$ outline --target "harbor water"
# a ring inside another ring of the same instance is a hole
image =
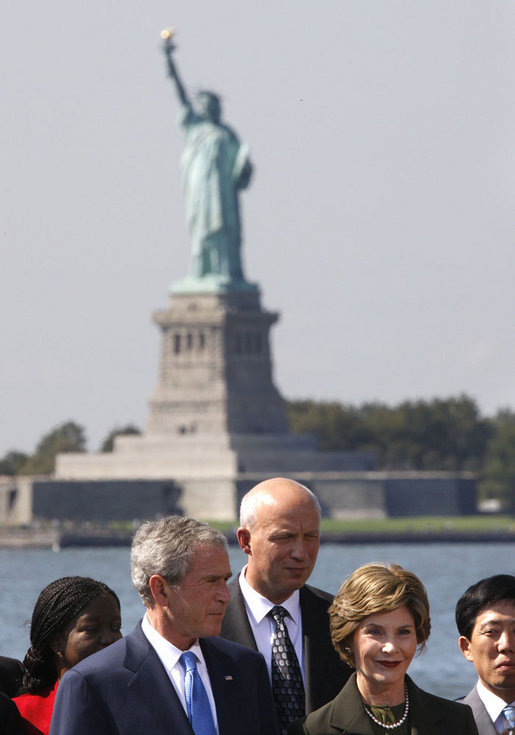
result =
[[[313,585],[335,593],[343,579],[360,565],[372,561],[396,562],[416,573],[426,585],[431,607],[432,631],[426,649],[411,664],[410,673],[419,686],[433,693],[453,699],[468,692],[475,680],[473,665],[465,660],[459,651],[457,643],[458,636],[454,621],[454,609],[457,599],[468,586],[483,577],[499,573],[515,573],[514,545],[509,543],[475,544],[424,544],[421,540],[420,544],[322,545],[314,572],[310,580]],[[78,574],[102,580],[114,589],[120,598],[122,607],[123,633],[130,632],[145,610],[130,582],[129,548],[71,548],[58,551],[35,549],[0,549],[0,576],[2,587],[0,598],[0,654],[22,659],[28,646],[28,623],[36,598],[43,587],[58,577]],[[230,547],[230,556],[233,572],[237,572],[245,562],[245,555],[236,547]]]

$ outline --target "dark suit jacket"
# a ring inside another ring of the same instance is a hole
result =
[[[294,724],[288,729],[288,735],[336,735],[342,733],[349,735],[374,735],[371,721],[365,712],[353,675],[342,690],[333,701]],[[471,709],[465,706],[430,694],[419,688],[406,676],[410,705],[411,735],[478,735]]]
[[[467,704],[471,707],[476,723],[479,735],[497,735],[497,732],[493,723],[477,691],[475,686],[466,697],[458,700],[460,702]]]
[[[58,687],[50,731],[51,735],[193,735],[193,730],[172,684],[157,654],[142,631],[140,623],[132,633],[103,650],[85,659],[65,674]],[[215,700],[220,735],[233,735],[240,732],[250,735],[277,735],[274,706],[264,658],[242,647],[218,638],[200,639]]]
[[[302,622],[306,697],[306,712],[308,713],[318,708],[335,697],[349,677],[352,671],[340,658],[333,647],[330,635],[328,610],[333,598],[330,594],[306,585],[300,591],[300,602]],[[246,611],[244,598],[239,583],[238,576],[228,584],[231,599],[222,622],[221,636],[256,650],[257,646]]]
[[[5,695],[0,692],[0,732],[3,735],[24,735],[25,732],[22,719],[14,702]]]
[[[21,662],[16,659],[0,656],[0,692],[5,694],[10,697],[14,697],[19,693],[21,689],[24,670]]]

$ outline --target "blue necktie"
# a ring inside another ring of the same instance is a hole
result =
[[[507,705],[503,708],[502,712],[505,722],[507,726],[506,733],[515,733],[515,706],[511,705]]]
[[[197,669],[197,662],[196,655],[191,651],[186,651],[180,656],[181,663],[185,671],[185,696],[187,708],[187,713],[195,735],[217,735],[209,702],[206,690]]]

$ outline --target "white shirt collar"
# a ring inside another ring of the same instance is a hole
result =
[[[495,723],[504,708],[507,704],[505,701],[486,688],[480,680],[477,681],[477,692],[485,707],[493,723]],[[510,704],[515,704],[514,702]]]
[[[245,577],[246,565],[242,570],[239,577],[239,583],[249,611],[253,618],[256,625],[260,623],[275,605],[249,585]],[[301,622],[300,595],[299,590],[295,590],[290,597],[281,604],[287,611],[293,622],[298,627]]]
[[[163,665],[169,674],[179,663],[180,657],[184,652],[162,636],[161,634],[157,632],[148,619],[147,614],[145,614],[142,621],[142,630],[152,646],[156,651]],[[205,666],[204,657],[198,639],[188,650],[194,652],[198,660]]]

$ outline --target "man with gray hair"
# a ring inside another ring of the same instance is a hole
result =
[[[231,574],[225,538],[219,531],[191,518],[171,517],[143,524],[135,535],[131,554],[132,580],[146,608],[146,613],[134,631],[108,648],[86,659],[67,673],[59,684],[50,731],[52,735],[171,735],[232,735],[236,732],[258,735],[276,735],[277,731],[273,702],[265,663],[261,656],[243,647],[217,637],[228,601],[227,581]]]
[[[274,478],[258,484],[243,497],[240,510],[240,526],[237,532],[240,547],[248,557],[247,564],[236,579],[228,585],[231,598],[222,626],[222,636],[261,652],[266,660],[272,685],[280,732],[286,733],[289,723],[320,707],[335,697],[352,672],[340,658],[332,646],[329,628],[328,609],[333,596],[306,584],[315,564],[319,548],[321,511],[318,499],[308,488],[288,478]]]

